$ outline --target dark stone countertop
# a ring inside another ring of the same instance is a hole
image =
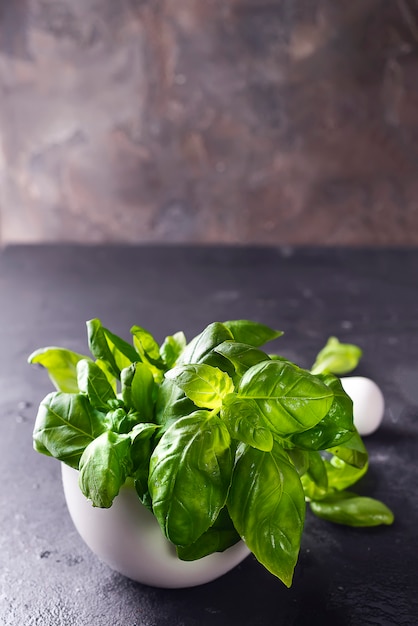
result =
[[[0,500],[0,623],[6,626],[74,625],[127,626],[264,626],[268,625],[409,626],[418,623],[417,593],[418,443],[418,250],[376,250],[196,247],[46,247],[8,247],[0,253],[0,416],[2,427],[0,442],[1,483]],[[284,355],[307,367],[330,334],[361,345],[365,353],[357,373],[376,379],[386,396],[386,409],[382,429],[366,439],[372,465],[358,490],[384,500],[396,513],[393,527],[360,530],[334,526],[308,515],[300,556],[291,590],[287,589],[250,557],[227,575],[208,585],[182,590],[160,590],[131,582],[99,562],[78,537],[67,512],[61,485],[59,463],[33,452],[31,436],[38,403],[52,388],[45,374],[25,364],[28,353],[44,345],[59,345],[83,352],[86,345],[85,320],[99,316],[110,329],[124,337],[135,322],[149,329],[159,339],[183,328],[189,339],[211,321],[238,318],[256,319],[286,331],[275,347]]]

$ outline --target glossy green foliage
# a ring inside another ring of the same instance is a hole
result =
[[[79,392],[77,378],[77,364],[80,360],[89,358],[85,356],[63,348],[51,347],[47,347],[34,351],[28,358],[28,362],[32,364],[40,364],[46,369],[51,380],[57,390],[62,392],[75,393]]]
[[[176,367],[166,374],[166,378],[173,381],[197,407],[215,409],[220,409],[224,397],[234,392],[234,386],[232,381],[228,374],[215,367],[203,364],[189,364]]]
[[[194,542],[214,523],[225,503],[229,487],[233,461],[228,430],[220,419],[202,410],[180,419],[165,432],[154,451],[150,463],[149,488],[153,504],[153,511],[165,535],[174,543],[180,545],[188,545]]]
[[[83,452],[79,465],[79,485],[82,492],[92,503],[93,507],[109,508],[129,474],[131,469],[129,450],[131,442],[128,434],[117,434],[111,431],[106,431],[90,443]]]
[[[280,445],[276,442],[270,452],[264,452],[248,446],[241,454],[236,465],[228,501],[228,508],[235,527],[257,559],[270,571],[280,578],[287,586],[291,585],[295,565],[298,557],[305,516],[305,502],[303,489],[297,471]]]
[[[259,363],[270,359],[266,353],[248,344],[235,342],[236,341],[226,341],[215,348],[215,351],[223,356],[231,362],[235,369],[235,371],[238,376],[242,376],[249,368]]]
[[[220,512],[217,518],[211,527],[205,532],[193,543],[187,546],[177,546],[177,553],[180,559],[188,561],[195,560],[216,552],[222,552],[226,549],[237,543],[241,538],[236,529],[230,517],[227,507],[224,507]]]
[[[92,358],[60,348],[47,348],[34,352],[28,361],[43,364],[58,391],[47,396],[40,404],[33,432],[34,447],[40,453],[54,457],[79,470],[80,488],[95,506],[109,508],[125,482],[133,483],[140,500],[155,516],[165,536],[175,544],[179,558],[190,561],[227,548],[242,538],[260,562],[289,587],[298,557],[307,501],[315,514],[331,521],[357,526],[392,523],[393,515],[382,503],[344,491],[367,473],[368,454],[353,424],[352,403],[333,371],[345,369],[359,359],[359,351],[333,339],[318,356],[315,375],[280,356],[267,354],[259,347],[282,333],[256,322],[241,320],[212,323],[188,343],[182,331],[166,337],[160,347],[150,332],[137,325],[131,328],[133,346],[104,327],[98,318],[87,322],[88,341]]]
[[[163,361],[168,370],[176,365],[177,360],[184,349],[187,343],[186,338],[183,332],[179,331],[173,335],[166,337],[160,349],[160,354]]]
[[[130,451],[130,456],[132,463],[132,476],[134,480],[134,484],[141,501],[148,505],[150,501],[148,485],[149,469],[150,460],[155,444],[154,439],[159,428],[156,424],[148,423],[141,423],[134,426],[130,434],[132,443]]]
[[[327,414],[331,407],[334,397],[333,391],[319,379],[308,372],[286,361],[273,360],[259,363],[246,371],[238,385],[237,394],[240,398],[251,398],[256,404],[273,432],[281,436],[285,436],[304,431],[318,424]]]
[[[154,415],[154,404],[156,389],[153,375],[151,371],[145,364],[139,363],[134,363],[121,371],[121,390],[122,398],[126,406],[131,407],[139,414],[141,421],[148,422],[152,422]]]
[[[248,344],[252,346],[259,347],[264,345],[268,342],[277,338],[283,335],[283,331],[275,330],[263,324],[249,320],[231,320],[223,323],[231,332],[236,343],[241,343]]]
[[[322,374],[317,377],[333,391],[333,400],[330,409],[326,414],[315,426],[304,431],[293,434],[290,438],[294,445],[303,449],[310,450],[323,450],[345,442],[352,437],[355,431],[353,420],[353,404],[351,399],[344,391],[339,379],[331,374]]]
[[[233,340],[233,336],[230,330],[223,324],[218,322],[214,322],[198,335],[190,341],[180,355],[177,361],[177,365],[194,364],[204,363],[213,367],[217,367],[231,375],[234,372],[232,364],[215,350],[223,341]]]
[[[93,319],[87,322],[88,340],[90,350],[94,357],[105,362],[111,373],[117,378],[120,376],[120,371],[134,362],[140,360],[139,355],[132,346],[119,337],[115,335],[105,328],[98,319]]]
[[[144,328],[137,326],[133,326],[131,329],[131,333],[133,337],[134,346],[139,354],[142,362],[146,363],[153,375],[156,381],[160,382],[162,378],[165,365],[160,355],[160,348],[152,335]]]
[[[172,380],[165,378],[158,387],[155,411],[155,421],[166,428],[179,418],[186,416],[195,411],[197,407],[185,394],[181,388]]]
[[[84,450],[92,441],[106,430],[106,423],[102,414],[91,406],[86,396],[81,394],[71,394],[60,392],[53,392],[45,397],[39,407],[33,433],[34,446],[38,451],[45,452],[77,469],[79,461]]]
[[[105,410],[109,410],[109,400],[115,399],[115,393],[106,375],[100,367],[90,360],[82,359],[77,364],[77,379],[79,391],[87,396],[91,405],[95,408]]]
[[[326,372],[341,375],[348,373],[357,367],[359,361],[362,355],[362,351],[358,346],[351,344],[340,343],[338,339],[334,337],[330,337],[326,345],[318,354],[311,371],[316,374]]]
[[[301,479],[305,494],[305,497],[310,500],[315,500],[320,499],[326,496],[328,492],[328,476],[324,460],[319,452],[315,451],[308,452],[308,465],[306,471],[302,474]]]
[[[234,393],[225,398],[222,407],[221,417],[227,426],[232,437],[237,440],[247,444],[259,450],[270,451],[273,445],[273,435],[261,412],[259,410],[256,402],[250,399],[240,399]]]
[[[350,492],[345,491],[335,493],[319,501],[311,503],[311,509],[315,515],[331,522],[357,527],[366,527],[392,524],[394,517],[392,511],[385,505],[381,502],[372,498],[359,496]]]

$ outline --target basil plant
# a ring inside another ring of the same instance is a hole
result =
[[[279,356],[266,353],[259,347],[283,334],[264,325],[244,320],[212,323],[187,344],[183,331],[167,337],[160,347],[148,330],[138,326],[131,327],[132,343],[128,343],[94,319],[87,322],[90,357],[54,346],[35,351],[28,361],[44,366],[57,390],[46,396],[39,407],[33,434],[35,451],[54,457],[79,471],[79,488],[95,507],[109,507],[128,478],[133,480],[139,500],[153,513],[167,539],[175,545],[179,559],[194,560],[227,548],[242,539],[261,564],[290,588],[301,542],[307,502],[315,515],[334,522],[357,526],[372,526],[392,523],[393,513],[381,502],[345,491],[368,471],[368,453],[353,424],[352,402],[335,374],[354,368],[362,352],[357,347],[339,343],[334,337],[318,355],[313,373]]]

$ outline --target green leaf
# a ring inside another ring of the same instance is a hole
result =
[[[103,433],[86,447],[80,460],[79,471],[79,485],[82,492],[92,503],[93,507],[109,508],[113,502],[131,469],[130,450],[131,440],[129,435],[117,434],[111,431]]]
[[[142,363],[135,363],[121,371],[121,389],[122,397],[126,407],[134,409],[140,414],[142,421],[148,422],[152,422],[154,418],[154,400],[155,384],[153,375],[148,366]]]
[[[362,351],[357,345],[340,343],[336,337],[330,337],[326,345],[318,354],[315,362],[311,369],[312,373],[317,374],[327,372],[339,375],[345,374],[356,368],[362,355]]]
[[[134,362],[140,361],[139,355],[135,349],[129,343],[110,331],[108,328],[102,327],[109,347],[113,355],[117,365],[120,370]]]
[[[105,375],[115,394],[117,393],[117,387],[118,389],[117,383],[118,379],[117,379],[109,368],[109,367],[104,360],[103,362],[101,359],[96,359],[95,364],[102,370]]]
[[[368,461],[368,455],[367,450],[358,432],[354,432],[351,436],[349,440],[340,445],[328,449],[328,451],[346,463],[360,469],[366,465]]]
[[[133,336],[134,345],[141,357],[141,360],[147,364],[152,372],[154,377],[157,382],[161,381],[166,367],[160,355],[160,350],[158,345],[152,334],[143,328],[135,325],[131,329],[130,331]]]
[[[193,543],[214,523],[225,504],[231,475],[233,462],[230,445],[230,438],[227,428],[217,416],[208,417],[208,412],[200,410],[177,421],[164,433],[152,455],[150,463],[149,489],[153,504],[153,511],[166,537],[176,545],[188,545]]]
[[[333,391],[318,378],[313,376],[308,372],[286,361],[276,360],[262,362],[250,368],[243,376],[238,388],[237,395],[241,398],[252,398],[272,431],[282,436],[305,430],[316,425],[330,410],[334,396]]]
[[[232,332],[235,341],[257,347],[264,345],[266,343],[283,335],[283,331],[278,331],[260,323],[248,320],[230,320],[222,323]]]
[[[273,436],[262,414],[261,414],[255,401],[248,399],[240,399],[234,394],[230,394],[224,398],[221,411],[221,417],[227,426],[232,438],[236,439],[260,450],[271,451],[273,444]]]
[[[226,341],[219,345],[214,350],[230,361],[234,366],[236,373],[241,376],[251,367],[261,362],[270,360],[269,356],[261,350],[255,348],[249,344],[239,343],[232,341]]]
[[[356,431],[353,422],[353,404],[351,399],[344,390],[339,379],[331,374],[325,374],[317,376],[333,391],[334,397],[330,410],[321,421],[312,428],[300,433],[296,433],[289,438],[295,446],[308,450],[321,450],[329,448],[333,446],[342,444],[350,439]]]
[[[226,507],[224,507],[212,526],[204,533],[192,544],[188,546],[177,546],[177,554],[181,560],[190,561],[199,559],[216,552],[222,552],[236,543],[240,540],[240,536],[235,529]]]
[[[213,353],[214,348],[215,348],[225,341],[234,339],[232,334],[222,323],[214,322],[208,326],[187,345],[178,359],[177,365],[196,363],[205,363],[212,366],[218,366],[219,361],[213,364],[213,358],[221,359],[221,356]]]
[[[59,392],[54,392],[47,395],[40,404],[35,423],[33,434],[34,446],[37,451],[43,453],[46,449],[49,455],[54,457],[77,469],[80,458],[86,446],[106,429],[107,425],[103,414],[92,407],[85,395]]]
[[[156,424],[142,423],[135,426],[130,434],[132,443],[130,452],[132,463],[132,475],[137,493],[143,503],[147,505],[150,499],[148,487],[149,468],[150,460],[154,447],[154,436],[160,427]]]
[[[115,398],[115,394],[112,387],[103,371],[97,364],[90,360],[86,359],[82,359],[77,364],[77,379],[80,392],[86,394],[92,406],[98,409],[105,410],[109,409],[108,401]]]
[[[92,319],[86,323],[87,325],[89,348],[93,355],[98,359],[105,362],[108,368],[115,377],[119,379],[121,370],[128,366],[133,362],[138,361],[141,359],[132,346],[116,335],[112,333],[104,327],[99,319]]]
[[[219,369],[203,364],[190,364],[176,367],[166,373],[166,378],[173,381],[186,395],[197,406],[203,408],[217,409],[221,407],[223,398],[234,391],[234,386],[230,377]]]
[[[108,424],[108,429],[116,433],[121,434],[125,434],[130,432],[141,420],[139,414],[131,411],[127,412],[124,408],[120,407],[113,410],[108,411],[106,415],[106,420]]]
[[[167,378],[165,378],[158,387],[155,411],[155,420],[157,424],[162,425],[166,429],[175,421],[180,418],[189,415],[197,409],[196,405],[193,403],[175,383]]]
[[[335,493],[319,501],[311,501],[310,506],[314,514],[323,519],[336,523],[356,527],[371,527],[381,525],[389,525],[393,523],[394,517],[392,511],[385,505],[381,502],[375,499],[367,497],[362,497],[350,492],[345,491],[343,492]]]
[[[340,491],[341,491],[351,486],[357,482],[366,474],[368,467],[368,463],[365,463],[362,468],[358,468],[345,462],[341,459],[335,456],[333,456],[330,461],[324,459],[324,463],[326,468],[328,480],[328,485],[330,490],[334,489]]]
[[[298,473],[279,444],[275,442],[271,452],[263,452],[247,446],[237,462],[233,475],[227,506],[235,527],[249,548],[260,562],[271,572],[283,581],[286,586],[290,587],[294,570],[298,557],[305,516],[305,499]]]
[[[58,391],[70,393],[78,393],[77,374],[77,364],[80,360],[90,358],[69,350],[57,347],[47,347],[34,351],[28,358],[28,362],[32,364],[39,364],[46,368],[49,376],[52,382]]]
[[[309,457],[309,465],[306,472],[300,477],[305,494],[305,498],[315,500],[324,497],[328,491],[328,477],[326,467],[323,459],[319,452],[313,451],[308,452]]]
[[[309,452],[298,448],[293,448],[285,450],[289,458],[295,467],[300,477],[308,471],[309,467]]]
[[[173,335],[166,337],[160,349],[160,354],[165,364],[167,369],[171,369],[175,366],[176,362],[186,345],[186,338],[183,332],[178,332]]]

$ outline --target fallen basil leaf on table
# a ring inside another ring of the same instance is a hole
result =
[[[373,526],[384,524],[388,525],[393,523],[393,514],[386,505],[379,501],[368,497],[363,497],[351,492],[344,491],[333,494],[328,497],[318,501],[313,501],[309,504],[312,510],[318,517],[332,522],[356,527]]]
[[[325,372],[341,375],[346,374],[356,368],[362,355],[362,350],[357,346],[352,344],[342,343],[335,337],[330,337],[326,345],[318,354],[315,362],[311,369],[312,373],[318,374]]]

